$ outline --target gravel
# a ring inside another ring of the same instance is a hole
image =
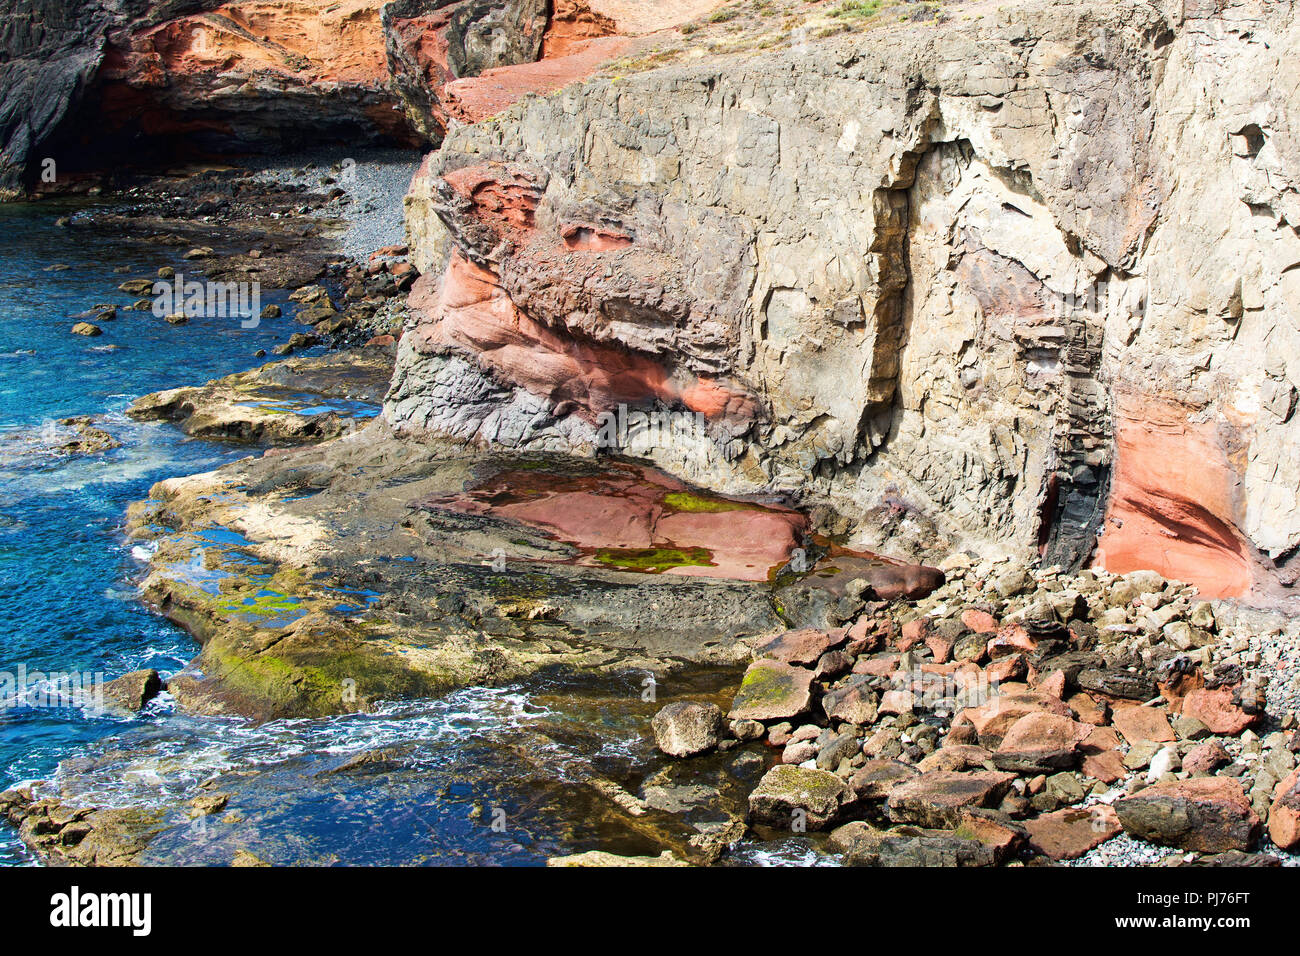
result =
[[[343,189],[346,194],[330,202],[318,215],[347,220],[348,226],[337,238],[344,255],[361,263],[376,249],[405,242],[403,199],[422,157],[418,151],[390,150],[349,151],[331,150],[278,157],[274,165],[256,167],[259,181],[303,185],[315,191],[326,192],[335,188]]]

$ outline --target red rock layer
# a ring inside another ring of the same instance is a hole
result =
[[[687,564],[664,568],[666,574],[764,581],[772,569],[786,563],[807,530],[807,518],[792,510],[712,498],[697,498],[684,483],[652,468],[617,462],[599,474],[576,477],[527,471],[501,473],[457,495],[441,496],[424,502],[423,506],[465,513],[490,515],[537,528],[587,552],[577,563],[591,565],[612,563],[608,555],[603,562],[597,553],[607,549],[632,553],[659,549],[706,550],[708,564]],[[683,495],[693,503],[708,502],[698,509],[677,510],[672,494]]]
[[[1258,574],[1253,548],[1238,529],[1242,516],[1239,470],[1232,460],[1236,443],[1233,425],[1212,418],[1204,423],[1192,420],[1196,409],[1164,399],[1122,392],[1118,397],[1115,421],[1116,458],[1109,509],[1096,560],[1098,565],[1116,573],[1149,568],[1168,578],[1195,584],[1205,596],[1219,597],[1241,596],[1249,592]]]
[[[535,320],[516,306],[493,271],[472,262],[457,252],[453,255],[440,282],[421,277],[409,304],[428,318],[413,333],[417,348],[430,352],[449,345],[461,349],[508,381],[551,401],[557,414],[576,413],[593,424],[602,412],[615,411],[620,404],[635,408],[654,400],[699,412],[712,420],[752,417],[754,404],[744,390],[724,382],[686,372],[671,372],[661,360],[614,345],[583,340]]]

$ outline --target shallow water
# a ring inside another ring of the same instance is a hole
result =
[[[135,397],[156,389],[195,383],[262,363],[252,353],[284,340],[297,326],[290,317],[266,321],[257,329],[241,329],[236,319],[195,319],[181,327],[124,307],[139,297],[116,291],[123,280],[153,276],[161,265],[194,268],[180,259],[183,248],[136,245],[54,226],[54,219],[75,207],[41,205],[0,205],[0,501],[0,672],[35,671],[103,672],[107,679],[144,666],[173,672],[194,654],[193,640],[137,603],[131,579],[142,567],[120,534],[128,503],[146,496],[151,484],[164,477],[204,470],[243,455],[243,450],[188,439],[170,426],[134,423],[121,414]],[[51,773],[60,759],[123,727],[122,720],[86,717],[77,710],[18,707],[0,709],[0,787]],[[53,446],[67,437],[55,420],[72,415],[105,416],[101,426],[123,445],[100,456],[66,458],[53,454]],[[119,305],[118,319],[100,324],[105,334],[92,338],[71,335],[72,316],[100,303]],[[9,827],[0,827],[0,864],[24,858]],[[287,304],[287,295],[264,290],[264,301]],[[71,266],[65,271],[45,271],[55,263]]]
[[[725,670],[674,680],[657,702],[643,700],[640,673],[561,679],[553,674],[507,689],[466,689],[438,699],[381,705],[375,713],[266,723],[176,714],[166,693],[133,720],[11,701],[0,710],[0,790],[27,780],[50,779],[79,803],[156,809],[162,830],[145,853],[144,862],[225,865],[243,850],[271,863],[539,864],[553,854],[598,849],[631,854],[658,853],[664,829],[689,837],[689,824],[719,821],[716,799],[682,813],[633,820],[615,811],[608,792],[639,795],[647,784],[688,795],[701,780],[721,790],[734,813],[771,756],[721,754],[693,762],[687,773],[654,750],[648,719],[675,695],[725,702],[740,673]],[[7,295],[0,316],[0,673],[59,671],[116,676],[145,666],[175,674],[198,650],[190,636],[138,604],[136,586],[149,553],[122,535],[126,508],[161,478],[206,470],[249,453],[247,449],[187,438],[170,425],[134,423],[122,414],[135,397],[158,389],[198,383],[261,363],[252,353],[284,340],[295,328],[285,293],[263,290],[263,301],[281,303],[286,316],[245,331],[236,320],[193,319],[180,328],[124,307],[96,339],[72,336],[70,316],[101,302],[127,306],[135,297],[115,290],[127,278],[151,276],[180,253],[90,237],[52,225],[64,206],[0,206],[0,286]],[[97,456],[61,458],[54,449],[70,436],[56,419],[91,414],[122,446]],[[822,859],[814,843],[798,840],[746,844],[730,861],[742,865],[803,865]],[[0,866],[34,862],[9,826],[0,824]],[[190,800],[211,793],[229,795],[219,813],[191,818]],[[298,395],[306,415],[339,405]],[[209,534],[236,548],[238,537],[214,528]],[[374,596],[342,593],[352,607]],[[46,273],[57,262],[73,268]]]

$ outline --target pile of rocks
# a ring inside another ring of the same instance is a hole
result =
[[[336,347],[355,345],[392,345],[399,336],[406,317],[405,295],[419,274],[406,259],[406,246],[391,246],[375,251],[366,267],[338,264],[327,270],[327,282],[310,284],[296,289],[289,298],[300,305],[296,318],[303,324],[312,326],[316,341],[328,341]],[[332,294],[329,286],[335,286],[338,291]]]
[[[1121,833],[1222,863],[1259,849],[1300,850],[1300,790],[1295,713],[1268,713],[1268,681],[1294,681],[1294,673],[1265,673],[1234,607],[1200,600],[1193,588],[1147,573],[1028,571],[1006,562],[976,564],[959,555],[944,563],[948,582],[920,602],[872,603],[849,627],[788,631],[759,643],[719,736],[764,741],[781,755],[749,797],[750,824],[791,831],[833,828],[831,843],[850,863],[988,865],[1018,860],[1045,862],[1076,858]]]

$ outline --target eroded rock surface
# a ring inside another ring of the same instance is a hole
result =
[[[1294,111],[1296,24],[1292,3],[1017,3],[986,12],[979,20],[893,27],[785,51],[588,82],[514,107],[491,124],[455,129],[417,177],[408,201],[413,257],[424,274],[411,299],[424,318],[405,340],[386,414],[399,430],[522,447],[588,451],[601,446],[600,417],[627,407],[689,417],[649,443],[633,428],[620,446],[696,483],[730,492],[779,491],[836,504],[856,545],[915,558],[960,547],[1077,567],[1092,559],[1118,572],[1147,567],[1198,584],[1206,595],[1268,595],[1291,578],[1287,562],[1300,538],[1295,498],[1296,290],[1289,285],[1297,257]]]

